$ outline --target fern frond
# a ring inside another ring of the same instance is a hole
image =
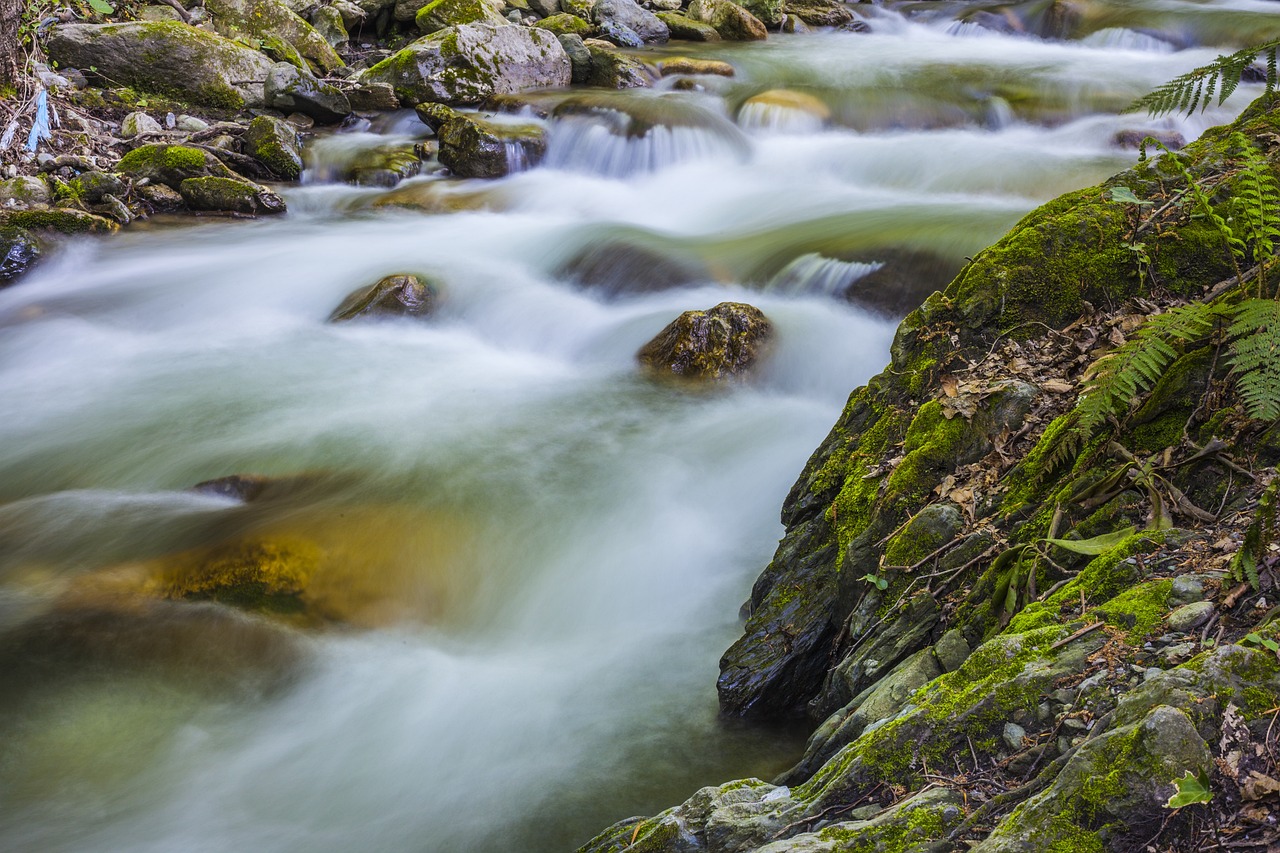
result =
[[[1265,264],[1275,257],[1275,247],[1280,238],[1280,183],[1271,169],[1266,156],[1253,146],[1242,133],[1235,132],[1230,139],[1240,152],[1238,159],[1240,167],[1232,202],[1233,218],[1237,224],[1235,229],[1256,263]]]
[[[1235,375],[1235,385],[1250,417],[1265,421],[1280,419],[1280,302],[1270,299],[1248,299],[1235,307],[1232,322],[1228,330],[1229,348],[1229,361]]]
[[[1214,94],[1217,89],[1219,105],[1237,89],[1244,72],[1260,54],[1265,56],[1267,63],[1266,93],[1270,95],[1276,91],[1277,83],[1274,71],[1277,50],[1280,46],[1280,38],[1245,48],[1232,54],[1219,56],[1213,61],[1164,83],[1129,106],[1126,112],[1145,110],[1153,117],[1185,109],[1189,115],[1198,109],[1203,110],[1212,104]]]
[[[1203,303],[1191,303],[1152,317],[1126,342],[1091,365],[1075,410],[1077,419],[1075,429],[1088,436],[1110,415],[1127,410],[1130,402],[1154,386],[1178,354],[1171,341],[1191,342],[1205,337],[1213,328],[1220,311],[1216,307]]]
[[[1257,510],[1254,520],[1247,529],[1241,547],[1231,561],[1229,573],[1231,578],[1237,582],[1248,581],[1254,590],[1260,589],[1260,582],[1257,563],[1259,558],[1268,551],[1270,545],[1280,537],[1280,532],[1277,528],[1277,513],[1280,503],[1277,499],[1277,490],[1280,486],[1280,479],[1272,481],[1259,497]]]

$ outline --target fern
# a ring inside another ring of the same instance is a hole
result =
[[[1280,237],[1280,184],[1271,170],[1267,158],[1241,133],[1235,132],[1230,139],[1239,149],[1240,173],[1234,189],[1232,204],[1232,218],[1241,239],[1237,255],[1243,258],[1246,250],[1251,251],[1255,263],[1266,265],[1274,259],[1276,242]]]
[[[1185,111],[1188,116],[1198,109],[1203,110],[1212,104],[1216,92],[1218,105],[1225,101],[1237,88],[1244,72],[1261,55],[1267,64],[1266,95],[1271,96],[1277,89],[1277,53],[1280,49],[1280,38],[1242,49],[1235,53],[1218,57],[1213,61],[1165,83],[1127,107],[1126,112],[1145,110],[1153,117],[1173,112]]]
[[[1276,479],[1259,495],[1258,508],[1254,520],[1246,531],[1243,543],[1230,564],[1230,577],[1237,582],[1247,582],[1256,590],[1260,588],[1260,583],[1257,562],[1280,536],[1280,528],[1278,514],[1280,503],[1277,499],[1277,490],[1280,486],[1280,479]]]
[[[1214,227],[1222,237],[1231,254],[1233,264],[1236,258],[1244,256],[1246,249],[1245,243],[1235,232],[1231,225],[1213,206],[1212,199],[1190,171],[1183,155],[1173,152],[1157,140],[1149,136],[1142,141],[1140,159],[1145,159],[1147,146],[1156,147],[1167,155],[1166,160],[1180,175],[1187,184],[1187,194],[1191,197],[1195,210]],[[1245,145],[1251,149],[1246,140]]]
[[[1272,299],[1249,299],[1236,306],[1231,324],[1228,330],[1230,360],[1235,376],[1236,387],[1250,417],[1269,422],[1280,417],[1280,303]]]
[[[1087,436],[1111,415],[1127,410],[1130,402],[1155,384],[1179,354],[1170,341],[1194,341],[1204,337],[1212,330],[1219,313],[1216,307],[1202,303],[1192,303],[1152,317],[1123,345],[1099,359],[1091,368],[1075,410],[1076,420],[1074,430]]]

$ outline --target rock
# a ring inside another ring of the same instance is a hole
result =
[[[162,183],[176,190],[185,179],[212,176],[235,179],[235,174],[213,155],[205,151],[188,146],[157,143],[141,146],[128,153],[116,165],[116,171],[137,181],[143,179]]]
[[[1200,627],[1210,620],[1215,615],[1215,606],[1209,601],[1200,601],[1181,606],[1171,612],[1168,617],[1168,629],[1173,632],[1186,633]]]
[[[336,48],[347,43],[350,39],[345,20],[341,11],[333,6],[319,6],[310,14],[310,23],[316,31],[331,47]]]
[[[957,629],[952,629],[943,634],[934,647],[934,654],[945,672],[950,672],[959,668],[969,656],[971,652],[970,646],[965,640],[962,633]]]
[[[655,15],[668,26],[671,39],[675,39],[702,42],[716,42],[722,40],[719,32],[711,25],[675,12],[659,12]]]
[[[48,186],[43,179],[33,176],[18,176],[0,182],[0,206],[9,207],[18,206],[41,205],[51,203],[52,197]]]
[[[365,22],[368,13],[357,4],[349,0],[333,0],[329,7],[337,11],[341,17],[343,28],[348,32],[359,27]]]
[[[576,16],[563,13],[558,13],[536,22],[533,26],[540,29],[545,29],[557,35],[573,34],[580,36],[588,36],[596,32],[597,28],[587,21]]]
[[[884,553],[884,567],[909,568],[955,538],[964,527],[964,517],[959,507],[947,501],[941,501],[927,506],[914,516],[897,532],[887,540]]]
[[[1175,603],[1188,604],[1202,600],[1204,596],[1204,585],[1198,576],[1191,574],[1174,577],[1170,593],[1170,600]]]
[[[637,35],[644,44],[665,44],[669,38],[668,26],[652,13],[642,8],[633,0],[594,0],[591,10],[591,18],[604,32],[609,25],[621,27]]]
[[[746,100],[739,109],[738,121],[741,126],[748,128],[789,132],[809,132],[821,129],[830,119],[831,111],[820,99],[807,93],[784,89],[771,89],[756,95]]]
[[[259,498],[272,482],[270,478],[259,475],[232,475],[200,482],[191,487],[191,491],[214,496],[231,498],[244,502],[250,502]]]
[[[559,0],[559,8],[562,12],[579,17],[587,21],[592,21],[592,9],[594,4],[594,0]]]
[[[652,86],[659,76],[655,70],[646,63],[632,56],[618,52],[611,47],[606,48],[594,44],[584,43],[590,55],[590,68],[585,82],[589,85],[605,88],[618,89],[640,88]]]
[[[595,40],[604,41],[615,46],[627,48],[640,48],[644,46],[644,42],[640,35],[626,27],[614,22],[605,22],[599,26],[599,33]]]
[[[709,279],[710,275],[706,269],[664,247],[659,251],[634,243],[617,240],[592,241],[584,249],[559,266],[554,274],[557,278],[569,280],[580,287],[609,296],[655,292],[684,286]]]
[[[335,124],[351,113],[351,106],[346,96],[334,86],[323,82],[290,64],[281,62],[272,66],[265,79],[264,94],[266,105],[287,113],[295,111],[311,117],[320,124]]]
[[[110,234],[119,230],[118,224],[112,220],[78,209],[53,207],[55,208],[0,211],[0,229],[12,228],[40,233],[51,233],[65,235],[96,234]]]
[[[372,285],[358,289],[347,296],[329,317],[328,322],[342,322],[360,318],[395,317],[405,316],[422,317],[428,316],[434,312],[439,302],[439,288],[433,281],[411,274],[395,274],[383,278]]]
[[[1112,144],[1121,148],[1139,148],[1147,137],[1153,138],[1171,150],[1178,150],[1186,146],[1186,139],[1180,133],[1169,131],[1154,131],[1150,132],[1137,130],[1120,130],[1112,138]]]
[[[144,112],[136,111],[126,115],[121,124],[120,137],[124,139],[131,139],[142,134],[154,133],[158,134],[162,132],[162,126],[154,119]]]
[[[263,85],[271,62],[258,52],[217,35],[176,22],[135,22],[120,24],[59,24],[50,35],[46,48],[50,57],[61,65],[96,70],[92,72],[114,86],[127,85],[144,92],[158,94],[209,107],[233,110],[264,105]]]
[[[663,60],[657,64],[663,77],[680,74],[695,75],[714,75],[728,77],[732,77],[736,74],[733,66],[726,62],[716,60],[694,59],[686,57],[677,57]]]
[[[525,89],[568,86],[571,76],[571,62],[556,36],[543,30],[505,25],[469,24],[438,31],[421,39],[364,72],[360,81],[390,83],[403,104],[438,102],[452,104],[476,104],[493,95],[517,92]]]
[[[242,136],[244,153],[261,163],[280,179],[293,182],[301,177],[303,164],[296,128],[286,121],[263,115],[252,120]]]
[[[12,227],[0,227],[0,287],[9,286],[38,263],[42,253],[41,248],[34,235],[25,229]]]
[[[285,203],[280,197],[258,185],[243,179],[220,177],[199,177],[182,180],[177,189],[191,210],[225,212],[251,215],[285,213]]]
[[[139,12],[139,20],[149,22],[181,22],[181,17],[175,8],[165,5],[154,5],[143,7]]]
[[[712,26],[724,40],[762,40],[767,38],[767,29],[761,21],[745,8],[728,0],[692,0],[686,11],[686,17]]]
[[[577,84],[585,83],[591,75],[591,54],[580,35],[565,34],[557,36],[571,63],[571,82]]]
[[[435,128],[439,146],[439,161],[459,177],[496,178],[537,165],[545,155],[546,138],[544,129],[539,125],[525,123],[515,124],[486,120],[471,114],[457,113],[435,105],[425,106],[418,113],[425,123]]]
[[[1027,736],[1026,730],[1021,726],[1012,722],[1005,722],[1002,732],[1002,739],[1011,752],[1017,752],[1026,747],[1024,741]]]
[[[745,9],[767,27],[779,27],[782,22],[782,12],[783,0],[745,0],[741,5]]]
[[[558,0],[528,0],[529,9],[540,17],[545,19],[561,12]]]
[[[808,25],[820,27],[837,27],[854,20],[854,15],[845,4],[836,0],[783,0],[781,7],[786,16],[796,18]]]
[[[355,111],[384,111],[398,109],[399,101],[392,86],[386,83],[380,83],[364,82],[347,89],[346,93],[351,109]]]
[[[210,125],[202,119],[192,116],[183,114],[177,117],[175,125],[176,129],[188,133],[194,133],[203,131],[208,129]]]
[[[726,302],[707,310],[687,311],[670,324],[636,354],[640,364],[657,376],[677,376],[685,379],[724,380],[742,376],[752,368],[763,354],[764,348],[772,336],[772,326],[763,313],[749,304]]]
[[[134,193],[158,210],[175,210],[182,207],[184,203],[182,197],[177,191],[162,183],[150,183],[143,186],[135,186]]]
[[[71,181],[67,186],[71,194],[90,204],[98,204],[106,195],[122,196],[126,194],[126,185],[119,177],[95,170],[91,170],[82,173]]]
[[[486,0],[433,0],[418,11],[414,19],[418,29],[426,33],[432,33],[446,28],[464,24],[485,23],[502,26],[508,23],[496,9]]]
[[[261,40],[265,46],[274,41],[284,41],[321,72],[327,73],[344,64],[334,51],[328,40],[280,0],[205,0],[204,6],[212,16],[215,29],[222,35],[232,38],[251,38]]]
[[[393,144],[366,150],[351,161],[348,169],[333,177],[364,186],[393,187],[401,181],[420,174],[422,166],[422,157],[419,152],[419,146],[410,144]]]

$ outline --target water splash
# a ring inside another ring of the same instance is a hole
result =
[[[856,281],[883,268],[884,264],[880,262],[843,261],[816,254],[806,254],[795,259],[780,271],[766,286],[767,291],[795,295],[816,295],[832,297],[843,296]]]

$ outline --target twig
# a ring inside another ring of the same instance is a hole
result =
[[[1049,649],[1051,651],[1055,650],[1072,642],[1077,639],[1103,626],[1105,622],[1099,621],[1081,628],[1071,635],[1051,645]]]

